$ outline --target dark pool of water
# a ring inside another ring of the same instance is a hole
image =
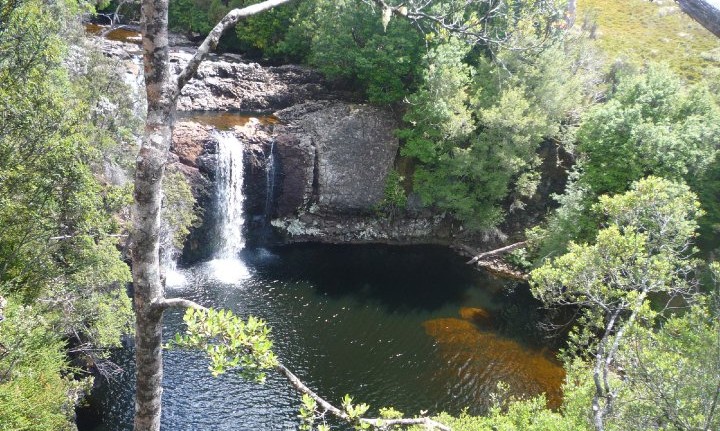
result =
[[[459,412],[464,408],[477,415],[484,412],[499,380],[508,383],[515,395],[548,392],[551,400],[557,404],[563,371],[542,346],[542,338],[536,327],[539,305],[530,297],[526,286],[509,284],[477,272],[448,250],[440,247],[340,246],[299,245],[267,250],[245,250],[242,255],[249,277],[234,283],[215,282],[208,264],[185,269],[186,285],[170,290],[166,296],[185,296],[208,306],[229,308],[241,315],[257,315],[270,323],[278,358],[321,395],[336,403],[346,392],[375,408],[391,405],[408,414],[416,414],[421,410]],[[271,374],[264,385],[246,382],[231,374],[213,378],[207,370],[207,361],[198,353],[183,351],[166,351],[162,422],[165,430],[288,430],[297,429],[298,396],[280,376]],[[95,392],[94,407],[84,412],[83,417],[99,417],[103,425],[81,425],[88,430],[131,430],[133,405],[133,349],[131,344],[113,357],[127,372]],[[165,318],[166,337],[181,330],[181,313],[172,311]]]

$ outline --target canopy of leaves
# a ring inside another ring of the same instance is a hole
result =
[[[48,429],[62,429],[55,417],[70,417],[74,400],[68,398],[64,350],[70,346],[91,362],[103,359],[104,348],[118,345],[122,334],[129,331],[132,312],[124,284],[130,280],[130,270],[122,260],[118,245],[126,215],[129,189],[121,180],[111,184],[105,175],[106,167],[123,165],[132,137],[132,130],[138,123],[132,119],[133,104],[127,96],[121,78],[109,72],[116,69],[100,56],[89,54],[83,44],[78,5],[73,2],[45,2],[34,0],[0,1],[3,18],[0,27],[0,294],[25,305],[14,308],[19,320],[27,319],[28,344],[18,344],[7,322],[0,323],[0,343],[5,350],[0,356],[21,354],[28,358],[0,365],[5,392],[0,397],[11,395],[19,400],[40,397],[30,413],[40,416],[47,415]],[[38,362],[16,367],[13,363],[31,360],[36,355]],[[39,420],[30,420],[34,424],[46,424]]]
[[[533,294],[547,304],[570,304],[585,307],[588,312],[600,316],[601,320],[596,322],[603,329],[607,319],[618,310],[643,307],[647,293],[660,292],[671,294],[683,293],[689,287],[684,280],[694,265],[689,256],[692,252],[691,243],[697,228],[696,218],[701,214],[696,195],[685,185],[654,177],[650,177],[634,183],[631,191],[621,195],[601,197],[599,205],[608,217],[608,226],[599,231],[594,244],[570,244],[568,253],[550,261],[531,273]]]
[[[12,296],[5,311],[6,319],[0,323],[0,428],[10,430],[31,429],[41,431],[74,430],[74,402],[67,396],[80,388],[80,384],[65,376],[69,371],[60,332],[55,328],[32,307],[19,305]]]
[[[643,73],[621,74],[619,79],[607,102],[596,106],[585,118],[578,135],[579,149],[588,158],[584,166],[583,182],[597,194],[622,192],[633,181],[651,174],[677,180],[684,179],[689,182],[704,173],[713,161],[720,141],[720,111],[708,91],[701,86],[687,87],[666,66],[652,65]]]
[[[410,107],[404,119],[413,127],[400,131],[400,137],[406,140],[401,154],[419,161],[414,180],[415,190],[426,203],[448,211],[470,228],[486,228],[496,225],[503,217],[503,204],[509,203],[510,210],[522,209],[526,200],[534,195],[540,178],[537,150],[544,139],[562,139],[571,132],[572,120],[584,107],[589,74],[577,73],[584,65],[586,60],[580,47],[560,39],[550,44],[542,44],[530,31],[514,35],[512,46],[532,45],[532,40],[543,46],[537,49],[517,50],[500,48],[491,59],[473,50],[459,39],[452,39],[427,53],[422,87],[408,98]]]
[[[718,153],[720,138],[720,110],[708,90],[701,85],[688,86],[663,65],[650,65],[644,72],[618,71],[617,79],[607,101],[596,105],[585,116],[578,132],[578,164],[570,177],[564,194],[555,198],[561,206],[549,219],[545,239],[539,253],[540,257],[563,250],[568,240],[589,241],[596,234],[600,215],[591,208],[597,196],[604,193],[619,193],[625,191],[632,182],[651,174],[674,180],[686,182],[698,196],[707,215],[700,220],[704,237],[700,241],[706,250],[716,247],[720,208],[717,204]]]
[[[655,428],[670,430],[720,429],[720,412],[716,411],[720,387],[720,318],[716,304],[695,305],[688,313],[674,316],[664,322],[659,330],[638,326],[620,350],[620,360],[625,366],[628,384],[621,394],[615,421],[623,426],[616,428],[637,431]]]

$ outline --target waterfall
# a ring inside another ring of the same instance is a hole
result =
[[[264,222],[267,226],[272,216],[272,211],[275,188],[275,168],[274,153],[275,143],[273,139],[271,142],[269,154],[266,158],[266,195],[264,213]]]
[[[218,160],[216,180],[217,188],[217,231],[216,235],[217,247],[214,258],[210,263],[214,277],[223,282],[230,283],[238,281],[249,276],[247,268],[239,258],[238,253],[244,248],[245,242],[242,231],[244,223],[243,205],[244,201],[243,188],[243,152],[244,145],[230,132],[222,132],[214,131],[214,137],[218,144]]]
[[[229,258],[236,257],[238,252],[244,248],[245,241],[242,232],[244,223],[243,206],[244,201],[243,188],[243,144],[230,132],[215,132],[214,136],[218,143],[217,193],[218,201],[218,248],[216,254],[216,258]]]

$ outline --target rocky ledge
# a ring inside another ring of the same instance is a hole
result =
[[[316,209],[312,207],[310,211],[291,216],[279,218],[272,220],[272,225],[284,233],[291,242],[319,242],[343,244],[366,243],[401,244],[428,243],[446,243],[445,239],[448,235],[447,225],[442,215],[423,217],[404,217],[392,219],[378,216],[373,217],[365,216],[315,213]]]
[[[178,111],[233,111],[267,113],[307,101],[342,98],[343,93],[332,91],[320,73],[309,68],[297,65],[265,66],[249,61],[238,55],[232,54],[211,54],[200,66],[194,78],[189,81],[183,89],[179,98],[177,107]],[[141,62],[141,51],[138,44],[120,40],[113,40],[95,37],[94,41],[105,55],[118,61],[118,66],[125,69],[127,76],[126,81],[140,87],[143,81]],[[177,75],[192,57],[194,50],[186,39],[174,35],[171,39],[170,62],[171,70]]]

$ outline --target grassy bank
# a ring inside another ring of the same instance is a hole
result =
[[[624,59],[637,64],[642,64],[647,61],[663,61],[669,63],[672,68],[681,75],[691,80],[696,80],[716,75],[720,70],[720,40],[679,10],[676,4],[669,0],[662,0],[651,2],[644,0],[579,0],[578,5],[578,14],[579,22],[595,22],[595,32],[599,46],[611,60]]]

